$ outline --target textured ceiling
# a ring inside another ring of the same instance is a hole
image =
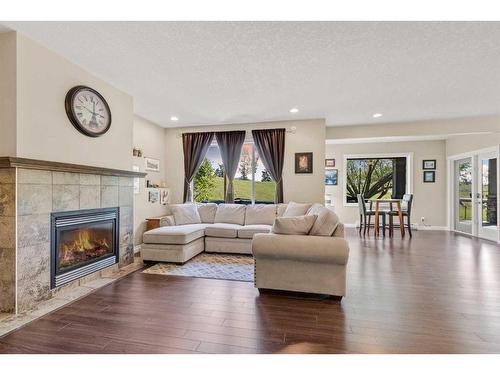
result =
[[[325,118],[328,126],[484,115],[500,113],[500,23],[463,22],[459,23],[427,22],[129,22],[3,22],[9,27],[15,29],[64,56],[133,96],[136,113],[165,127],[201,124],[214,124],[309,118]],[[293,106],[301,110],[296,115],[288,112]],[[172,114],[180,118],[176,124],[169,120]],[[372,113],[383,113],[383,118],[373,119]]]

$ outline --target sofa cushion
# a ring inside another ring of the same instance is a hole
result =
[[[198,212],[200,216],[202,224],[203,223],[209,223],[213,224],[214,222],[217,209],[217,204],[215,203],[200,203],[202,204],[198,204]]]
[[[201,219],[197,208],[195,204],[178,204],[171,206],[172,213],[174,217],[175,223],[177,225],[193,224],[197,224],[201,223]]]
[[[283,203],[281,203],[277,205],[277,217],[282,217],[288,205],[289,204]]]
[[[316,215],[305,215],[301,216],[286,217],[276,218],[272,228],[272,232],[277,234],[298,235],[307,235],[313,226],[315,221],[317,217]]]
[[[215,217],[215,223],[225,223],[232,224],[243,225],[245,220],[245,214],[246,206],[237,204],[218,204],[217,211]]]
[[[289,202],[285,211],[283,214],[283,217],[287,217],[300,216],[306,215],[306,213],[311,206],[311,204],[309,203],[301,203]]]
[[[186,225],[165,226],[146,231],[143,235],[143,242],[151,244],[187,244],[199,238],[203,237],[206,224],[190,224]]]
[[[253,225],[246,225],[239,229],[237,234],[238,238],[244,238],[249,239],[253,238],[254,234],[259,233],[268,233],[271,231],[272,227],[271,225],[257,224]]]
[[[237,238],[237,232],[242,226],[237,224],[221,223],[216,223],[214,224],[207,224],[205,231],[205,235],[209,237]]]
[[[245,225],[264,224],[268,225],[272,225],[276,217],[276,213],[277,207],[275,204],[258,204],[254,205],[250,205],[246,207],[245,218]]]
[[[317,215],[317,218],[309,234],[313,236],[332,236],[336,229],[339,223],[339,219],[337,215],[330,209],[319,204],[315,204],[308,210],[307,215]]]

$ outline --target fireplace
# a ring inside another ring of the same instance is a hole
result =
[[[118,208],[97,209],[51,213],[51,288],[55,288],[94,272],[117,263],[119,242],[118,233]]]

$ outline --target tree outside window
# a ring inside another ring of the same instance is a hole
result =
[[[347,159],[346,170],[346,203],[357,203],[357,195],[360,194],[366,199],[375,198],[379,199],[386,198],[401,198],[406,190],[406,158],[358,158],[354,159]]]

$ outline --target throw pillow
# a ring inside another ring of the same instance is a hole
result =
[[[311,204],[309,203],[301,203],[289,202],[285,211],[283,214],[283,217],[287,217],[300,216],[306,215],[306,213],[311,206]]]
[[[197,224],[201,223],[201,219],[196,205],[194,204],[180,204],[176,205],[172,205],[171,208],[174,218],[176,225]]]
[[[272,229],[272,232],[276,234],[297,235],[307,235],[310,231],[313,226],[316,219],[316,215],[302,215],[304,216],[283,217],[275,219]]]
[[[339,219],[337,215],[330,209],[319,204],[315,204],[308,210],[307,215],[316,215],[317,218],[309,234],[313,236],[332,236],[339,224]]]

